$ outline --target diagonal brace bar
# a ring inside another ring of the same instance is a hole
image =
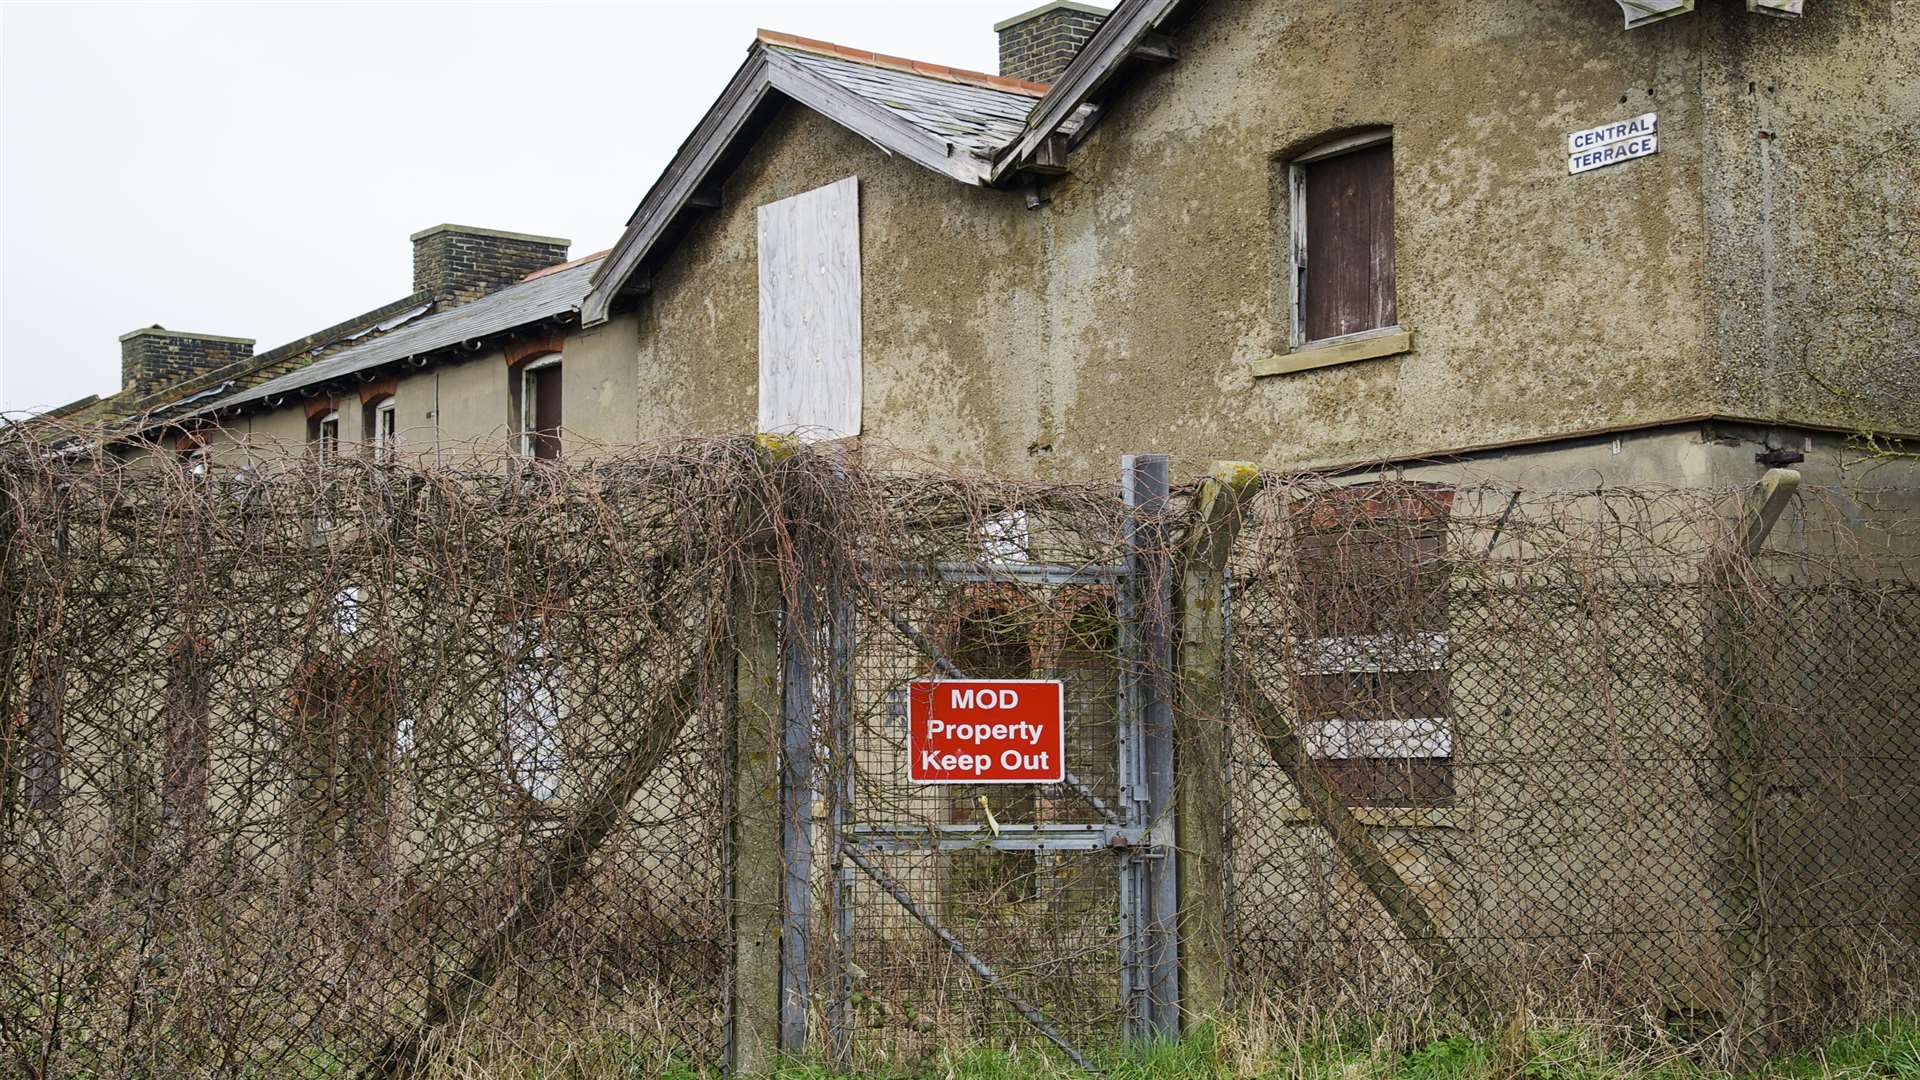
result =
[[[1101,1072],[1061,1035],[1045,1015],[1006,986],[998,974],[935,919],[919,907],[905,890],[856,847],[848,846],[843,853],[928,930],[992,990],[1010,1004],[1031,1025],[1065,1054],[1076,1066],[1090,1073]]]

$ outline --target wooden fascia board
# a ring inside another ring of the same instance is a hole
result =
[[[1107,18],[1093,37],[1035,107],[1025,131],[996,162],[990,178],[995,181],[1014,170],[1048,138],[1124,64],[1159,23],[1178,6],[1181,0],[1141,0],[1124,5]]]
[[[630,219],[627,228],[594,277],[592,287],[581,308],[581,325],[593,325],[606,320],[615,298],[678,213],[698,193],[712,167],[745,126],[769,90],[765,49],[756,45],[715,104],[703,118]]]
[[[768,66],[774,88],[867,139],[886,153],[897,153],[929,169],[968,184],[984,185],[991,164],[956,150],[952,144],[911,125],[883,107],[849,93],[834,84],[777,55],[769,55]]]

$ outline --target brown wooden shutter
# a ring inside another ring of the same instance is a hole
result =
[[[1303,311],[1304,333],[1308,342],[1396,325],[1392,155],[1390,142],[1304,164],[1306,264]]]
[[[1289,506],[1298,556],[1294,619],[1299,641],[1294,691],[1303,730],[1317,730],[1329,720],[1371,724],[1450,716],[1449,676],[1443,661],[1430,668],[1387,658],[1422,655],[1422,636],[1446,632],[1450,575],[1444,544],[1454,492],[1440,487],[1381,491],[1366,484],[1306,496]],[[1416,755],[1384,756],[1352,749],[1325,753],[1317,759],[1331,788],[1349,805],[1444,806],[1454,801],[1454,777],[1451,757]],[[1346,664],[1326,664],[1324,658],[1345,656]],[[1377,649],[1381,662],[1359,659]]]
[[[535,413],[532,426],[535,438],[531,439],[534,456],[541,459],[557,459],[560,451],[560,430],[562,422],[562,365],[556,364],[531,371],[530,377],[534,379]]]

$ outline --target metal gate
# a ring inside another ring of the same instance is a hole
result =
[[[1044,1038],[1081,1067],[1096,1068],[1092,1047],[1178,1034],[1178,997],[1169,622],[1170,584],[1166,560],[1167,460],[1161,455],[1131,455],[1123,460],[1120,506],[1109,535],[1090,536],[1050,518],[1044,506],[1012,508],[973,541],[975,557],[875,565],[819,624],[826,649],[788,649],[787,689],[814,700],[787,713],[825,719],[787,725],[785,789],[813,806],[789,817],[781,1044],[805,1045],[811,978],[825,980],[827,1050],[841,1066],[906,1057],[952,1043],[1012,1045]],[[907,778],[907,684],[928,678],[1059,678],[1066,690],[1066,779],[1059,785],[916,787]],[[826,832],[823,924],[809,927],[815,819]],[[830,655],[829,674],[808,671],[801,654]],[[823,933],[824,956],[806,957],[808,929]]]

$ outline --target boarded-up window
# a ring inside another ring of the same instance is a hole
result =
[[[857,177],[852,177],[758,208],[759,360],[758,430],[787,433],[816,438],[842,438],[860,434],[862,405],[861,340],[861,275]]]
[[[1445,553],[1445,531],[1452,493],[1444,488],[1383,491],[1364,485],[1302,499],[1290,507],[1298,551],[1297,634],[1290,642],[1302,739],[1309,758],[1319,761],[1335,791],[1353,805],[1443,806],[1453,801],[1453,729],[1449,714],[1447,606],[1450,578]]]
[[[1395,293],[1394,199],[1391,141],[1382,133],[1344,141],[1294,163],[1292,173],[1295,310],[1294,341],[1296,345],[1395,326],[1398,320]]]
[[[204,823],[208,804],[210,769],[210,725],[213,664],[211,642],[192,634],[182,634],[173,646],[171,671],[166,693],[164,764],[162,782],[162,817],[188,833],[197,833]]]
[[[26,708],[24,800],[28,810],[51,811],[57,807],[62,792],[65,755],[64,711],[67,683],[65,668],[52,666],[37,655],[29,661],[29,683]]]

